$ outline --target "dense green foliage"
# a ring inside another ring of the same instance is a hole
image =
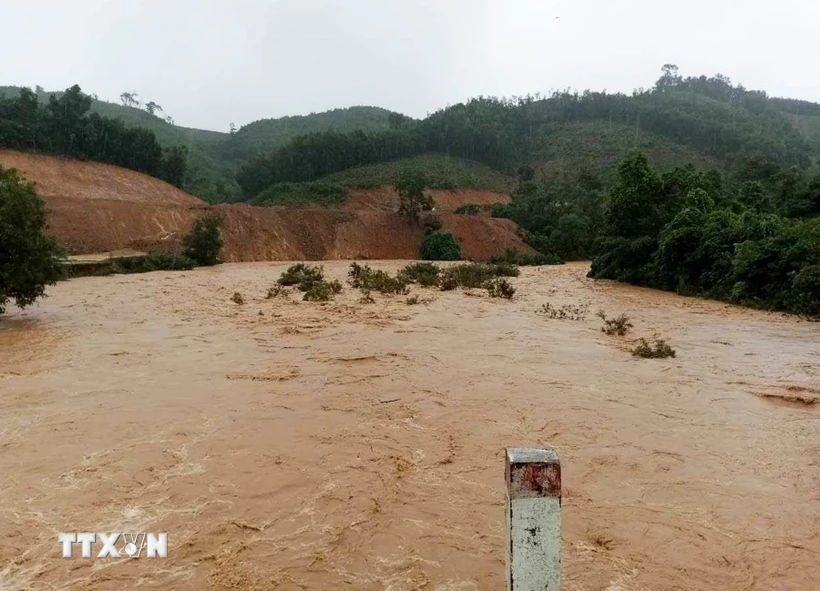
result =
[[[299,136],[314,132],[333,130],[340,133],[346,133],[356,131],[376,132],[389,129],[391,118],[403,116],[378,107],[357,106],[302,116],[291,116],[274,119],[263,119],[244,126],[229,137],[222,151],[227,157],[242,161],[246,160],[261,152],[265,152],[278,148]]]
[[[420,255],[423,260],[450,261],[461,260],[461,250],[458,242],[453,235],[449,233],[433,232],[427,232],[422,242]]]
[[[276,283],[281,286],[295,286],[302,291],[307,291],[313,283],[319,282],[324,280],[324,272],[322,266],[318,266],[308,265],[304,263],[297,263],[289,267],[286,271],[282,273]]]
[[[21,308],[32,304],[45,293],[45,286],[53,284],[61,277],[60,264],[61,250],[55,242],[45,235],[46,216],[44,203],[36,193],[32,184],[22,179],[12,170],[7,170],[0,166],[0,313],[4,312],[7,302],[12,299]]]
[[[500,264],[466,263],[446,268],[441,274],[439,282],[441,290],[448,291],[459,287],[466,288],[485,288],[489,281],[497,277],[517,277],[521,271],[513,265],[504,263]]]
[[[212,266],[220,263],[220,254],[223,243],[221,233],[222,219],[218,214],[210,213],[199,218],[190,232],[183,238],[183,251],[185,256],[193,260],[200,266]]]
[[[351,285],[366,292],[377,291],[384,294],[396,294],[405,295],[409,292],[407,287],[410,282],[409,276],[399,273],[394,277],[385,271],[373,269],[368,265],[360,265],[355,262],[350,265],[349,275]]]
[[[546,99],[527,97],[514,100],[480,98],[436,112],[422,121],[404,121],[387,131],[342,133],[333,131],[305,135],[272,152],[255,156],[236,177],[245,194],[251,197],[272,183],[308,181],[357,166],[390,161],[425,153],[445,154],[475,160],[501,170],[566,158],[576,164],[583,157],[594,172],[606,169],[632,147],[656,149],[678,165],[684,161],[714,162],[727,168],[744,159],[760,158],[782,165],[808,166],[812,157],[812,149],[782,110],[783,104],[771,101],[763,92],[745,90],[721,76],[682,79],[673,66],[667,66],[654,88],[629,95],[594,92],[575,93],[559,92]]]
[[[273,185],[264,190],[251,200],[249,204],[261,206],[286,205],[317,205],[326,206],[343,204],[347,194],[347,188],[337,183],[325,181],[316,181],[303,183],[281,183]]]
[[[37,94],[24,88],[13,98],[0,97],[0,147],[31,151],[40,151],[70,157],[114,164],[161,178],[179,187],[183,185],[187,162],[187,148],[179,146],[163,150],[152,131],[147,129],[126,127],[122,121],[90,113],[92,98],[82,93],[80,87],[75,85],[59,95],[51,95],[46,103],[41,103]]]
[[[660,173],[652,168],[644,154],[632,151],[620,164],[616,181],[611,188],[591,277],[614,279],[689,294],[701,294],[734,302],[811,315],[820,314],[820,174],[816,169],[782,168],[758,160],[746,162],[728,179],[716,173],[705,174],[689,167]]]
[[[268,298],[275,297],[282,293],[281,287],[294,286],[304,293],[303,301],[325,302],[332,300],[334,296],[342,291],[342,284],[337,280],[327,281],[324,276],[323,266],[313,266],[302,263],[298,263],[289,267],[280,277],[277,282],[278,286],[268,291]]]
[[[512,200],[509,204],[498,204],[492,207],[492,216],[512,219],[523,229],[526,241],[547,258],[539,264],[555,263],[564,260],[580,260],[589,258],[594,252],[594,241],[603,219],[603,203],[606,195],[603,180],[584,169],[573,172],[543,173],[539,179],[531,167],[522,167],[519,171],[519,185],[511,194]]]
[[[434,154],[426,154],[409,158],[382,163],[355,167],[321,178],[327,181],[355,188],[371,188],[395,184],[402,172],[408,169],[414,169],[424,176],[427,188],[452,190],[463,189],[474,189],[507,192],[513,188],[514,182],[509,176],[486,165],[464,159]]]
[[[438,286],[441,269],[435,263],[425,262],[412,263],[401,269],[398,275],[407,283],[415,283],[423,287],[429,287]]]
[[[412,224],[418,223],[421,212],[432,208],[432,201],[424,192],[427,182],[423,174],[418,169],[407,169],[402,171],[397,180],[394,187],[399,196],[399,206],[398,213],[403,216]]]

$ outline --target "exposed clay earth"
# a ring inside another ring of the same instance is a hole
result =
[[[224,245],[222,255],[225,261],[361,259],[404,259],[418,257],[424,234],[422,224],[411,225],[397,213],[399,201],[397,193],[390,187],[350,191],[345,203],[338,207],[255,207],[244,204],[210,206],[206,203],[158,179],[130,170],[105,164],[62,159],[46,155],[0,150],[0,166],[17,169],[26,179],[33,181],[46,204],[50,234],[75,255],[124,250],[150,251],[175,249],[197,219],[212,208],[222,216]],[[483,205],[509,202],[509,196],[489,191],[467,190],[451,191],[431,190],[445,231],[452,233],[460,244],[463,259],[486,260],[511,248],[527,253],[535,252],[522,240],[518,227],[511,220],[454,214],[453,209],[468,203]]]
[[[285,264],[243,263],[186,272],[83,278],[57,284],[41,304],[23,312],[10,308],[0,325],[0,589],[440,589],[500,589],[504,588],[504,447],[555,446],[563,462],[565,590],[813,590],[820,576],[820,325],[785,316],[588,279],[586,264],[524,269],[513,301],[490,299],[482,292],[414,290],[426,303],[408,307],[405,296],[377,296],[374,304],[359,303],[359,291],[348,288],[331,304],[304,303],[296,296],[264,299]],[[168,559],[62,559],[57,532],[169,532]],[[640,360],[629,355],[630,340],[658,333],[678,350],[675,360]],[[603,335],[596,310],[630,314],[636,327],[624,338]],[[591,306],[585,321],[551,320],[536,312],[545,303]],[[344,279],[346,263],[325,263],[328,276]],[[244,306],[230,301],[235,291],[244,295]],[[376,263],[375,267],[396,270],[401,263]]]

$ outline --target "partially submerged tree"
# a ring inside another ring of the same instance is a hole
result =
[[[223,243],[221,235],[222,218],[218,214],[211,213],[199,218],[191,231],[183,240],[184,255],[195,261],[199,266],[212,266],[221,262],[220,254]]]
[[[4,312],[7,302],[13,300],[21,308],[30,305],[45,294],[45,286],[54,284],[61,276],[60,259],[62,251],[54,240],[45,235],[46,217],[44,203],[35,192],[33,184],[20,178],[14,170],[7,170],[0,166],[0,313]]]

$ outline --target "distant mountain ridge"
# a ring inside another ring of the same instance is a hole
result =
[[[126,125],[146,128],[154,132],[159,143],[164,147],[185,146],[189,152],[188,175],[186,190],[209,201],[230,201],[238,198],[239,193],[234,176],[239,166],[256,153],[276,149],[302,134],[333,129],[342,132],[358,130],[373,131],[388,129],[390,115],[405,117],[379,107],[357,106],[304,115],[288,116],[276,119],[262,119],[243,126],[234,133],[228,133],[184,127],[169,123],[165,118],[152,114],[141,108],[94,99],[90,110],[106,117],[122,119]],[[0,96],[17,96],[21,87],[0,85]],[[48,101],[49,95],[60,95],[62,91],[46,91],[38,87],[36,93],[41,102]]]
[[[770,96],[735,85],[723,76],[681,78],[675,68],[664,68],[664,74],[650,91],[637,91],[631,95],[590,92],[579,93],[561,92],[545,98],[526,99],[518,102],[480,98],[448,107],[418,121],[379,107],[360,106],[252,122],[231,133],[180,127],[136,107],[95,100],[91,111],[153,131],[162,147],[185,146],[188,150],[188,167],[184,189],[213,203],[249,199],[271,183],[310,181],[354,167],[432,154],[477,161],[507,175],[523,164],[550,171],[585,168],[598,172],[611,170],[629,148],[642,148],[661,168],[691,163],[700,168],[728,168],[743,157],[761,157],[784,165],[807,166],[820,160],[820,103]],[[380,146],[371,156],[343,160],[338,166],[327,166],[339,149],[373,151],[374,142]],[[282,149],[288,161],[299,160],[301,171],[292,175],[271,160]],[[237,179],[250,178],[247,170],[269,168],[257,181],[250,182],[241,195]],[[368,170],[354,173],[359,183],[371,184],[385,177],[374,169],[370,179]],[[0,87],[0,95],[19,93],[19,87]],[[37,88],[41,102],[53,94]],[[322,138],[315,135],[328,132],[335,134]]]

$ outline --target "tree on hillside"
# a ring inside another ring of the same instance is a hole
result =
[[[411,224],[417,223],[421,212],[426,208],[430,206],[430,199],[424,195],[424,190],[426,186],[426,181],[423,174],[419,171],[414,169],[406,169],[400,173],[399,177],[394,186],[395,190],[399,193],[400,201],[398,213],[406,217]]]
[[[656,89],[661,90],[662,91],[676,86],[681,83],[682,79],[679,73],[679,69],[677,65],[669,64],[665,64],[662,68],[662,76],[656,83]]]
[[[176,146],[169,149],[165,149],[161,167],[158,173],[159,177],[171,184],[177,187],[182,187],[185,180],[185,176],[187,168],[188,154],[188,149],[184,146]]]
[[[124,106],[134,107],[138,107],[140,104],[138,98],[138,93],[134,92],[125,92],[120,95],[121,102],[122,102]]]
[[[645,154],[637,149],[627,154],[618,169],[618,176],[610,191],[610,208],[608,212],[607,221],[611,234],[631,238],[656,234],[662,223],[657,211],[662,196],[660,179],[651,167]]]
[[[68,89],[58,98],[54,95],[50,95],[45,115],[47,128],[54,144],[53,148],[64,155],[73,155],[84,140],[86,121],[85,117],[90,108],[92,101],[91,97],[84,94],[77,84]]]
[[[20,308],[30,305],[43,295],[47,285],[54,284],[61,275],[60,262],[61,250],[55,241],[45,235],[46,219],[44,203],[37,195],[32,184],[20,178],[14,170],[7,170],[0,167],[0,313],[4,312],[7,302],[13,299]]]
[[[149,114],[154,115],[158,111],[163,111],[163,108],[158,104],[153,101],[148,102],[144,105],[146,110]]]

